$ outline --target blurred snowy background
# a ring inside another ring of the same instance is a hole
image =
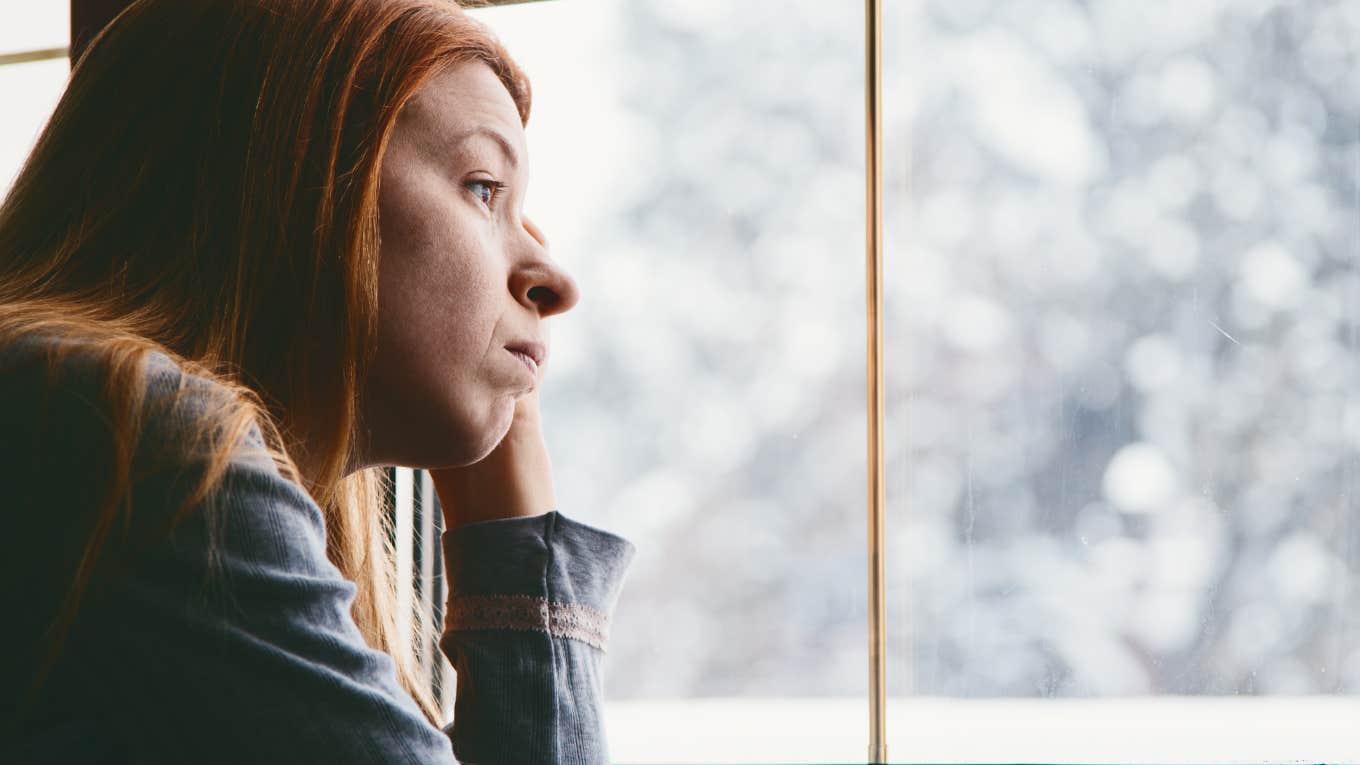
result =
[[[885,96],[890,694],[995,697],[1356,693],[1360,688],[1355,598],[1357,449],[1360,439],[1360,3],[943,0],[885,3]],[[544,218],[558,254],[583,284],[584,302],[555,325],[559,357],[545,393],[564,510],[631,537],[641,548],[616,617],[607,682],[610,698],[725,696],[859,696],[866,691],[862,17],[860,3],[573,0],[483,13],[533,75],[539,99],[528,132],[537,163],[530,212]]]
[[[1360,4],[1353,2],[1000,2],[954,0],[897,5],[899,25],[888,30],[891,188],[889,199],[888,373],[892,597],[902,626],[896,633],[897,692],[959,696],[1106,696],[1153,694],[1342,694],[1360,691],[1357,591],[1360,380]]]
[[[1360,485],[1360,2],[889,0],[884,9],[890,695],[980,697],[1334,694],[1360,693],[1355,493]],[[563,513],[629,537],[639,548],[613,624],[606,687],[610,699],[755,696],[862,697],[866,691],[863,4],[804,0],[562,0],[479,12],[527,69],[536,91],[528,131],[533,177],[526,206],[582,289],[582,303],[555,321],[543,403]],[[7,185],[63,85],[65,60],[0,67],[0,181]],[[54,42],[7,27],[0,52],[64,44],[64,13]]]

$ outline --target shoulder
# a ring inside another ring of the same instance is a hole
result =
[[[326,555],[325,516],[311,495],[295,482],[285,477],[267,450],[258,420],[252,418],[231,447],[231,454],[213,483],[214,518],[194,517],[180,537],[196,538],[197,533],[208,533],[206,521],[216,524],[211,536],[196,540],[209,547],[216,545],[238,563],[253,561],[253,565],[275,566],[311,575],[339,577]],[[165,353],[152,352],[145,361],[145,421],[142,437],[144,444],[181,443],[194,439],[202,428],[216,426],[224,409],[236,400],[232,392],[218,381],[190,372]],[[164,481],[152,481],[139,489],[143,495],[155,495],[154,503],[171,506],[184,499],[184,490],[176,491]],[[186,486],[186,473],[172,471],[166,475]],[[198,478],[198,470],[191,465],[187,477]]]
[[[152,347],[116,346],[110,343],[38,333],[29,333],[0,346],[0,422],[11,432],[75,433],[100,439],[100,434],[117,437],[128,431],[121,425],[135,419],[144,446],[168,447],[186,439],[235,410],[240,398],[232,389],[208,375],[190,371],[168,354]],[[257,422],[243,433],[243,443],[263,450],[264,444]]]
[[[0,390],[5,393],[0,410],[13,417],[37,418],[52,411],[36,405],[56,398],[63,403],[82,402],[91,406],[106,402],[111,410],[119,401],[117,383],[127,381],[130,389],[141,387],[124,403],[150,405],[152,411],[167,408],[172,402],[180,415],[205,414],[230,395],[223,385],[206,377],[189,373],[169,355],[153,348],[114,347],[96,340],[74,339],[39,333],[29,333],[0,345]]]
[[[266,446],[259,420],[231,386],[185,366],[166,352],[146,347],[117,352],[88,341],[30,334],[0,350],[0,429],[20,437],[0,439],[0,472],[15,471],[14,480],[33,508],[60,506],[76,514],[88,513],[112,498],[105,493],[122,476],[132,507],[126,539],[155,541],[174,527],[177,539],[191,548],[217,547],[246,561],[259,554],[296,564],[298,549],[325,561],[325,516],[308,491],[284,475]],[[70,520],[69,512],[47,515]]]
[[[243,429],[229,445],[224,439],[207,448],[199,444],[205,433],[226,426],[237,399],[233,391],[214,379],[191,372],[163,352],[153,351],[146,357],[143,370],[143,424],[138,457],[150,465],[165,465],[170,469],[159,471],[182,486],[177,492],[164,481],[151,481],[138,489],[143,493],[170,491],[170,496],[156,498],[156,504],[174,504],[182,499],[191,480],[201,477],[201,467],[209,457],[222,457],[221,469],[213,480],[212,498],[220,515],[223,548],[248,557],[259,552],[272,553],[279,563],[297,564],[305,560],[326,561],[323,513],[310,494],[295,482],[285,477],[267,449],[258,420],[254,416],[242,421]],[[259,544],[264,549],[250,554],[244,547]],[[160,448],[163,456],[151,458],[152,449]],[[230,451],[229,455],[208,454],[220,450]],[[295,553],[304,549],[306,554],[299,558]],[[316,565],[302,566],[316,571]]]
[[[207,376],[192,373],[166,353],[146,347],[114,349],[83,341],[30,334],[0,349],[0,433],[0,478],[15,488],[15,501],[35,507],[65,505],[78,514],[88,514],[112,499],[107,493],[117,484],[133,491],[137,525],[148,522],[163,529],[168,513],[178,518],[182,502],[192,501],[209,482],[214,493],[238,490],[241,483],[269,485],[275,493],[297,491],[304,496],[287,498],[297,504],[310,497],[282,475],[266,448],[259,423],[231,388]]]
[[[149,445],[191,441],[214,428],[225,426],[241,412],[242,405],[239,395],[232,389],[211,377],[188,370],[165,353],[153,350],[145,357],[142,367],[142,391],[143,441]],[[258,419],[240,414],[243,431],[234,440],[235,459],[274,464],[265,449],[265,443]]]

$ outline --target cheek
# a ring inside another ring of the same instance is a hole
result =
[[[497,292],[497,274],[483,255],[491,250],[478,236],[485,223],[453,201],[409,184],[393,187],[380,206],[381,244],[379,274],[378,350],[371,379],[392,433],[402,446],[441,465],[452,464],[455,453],[474,461],[493,448],[508,428],[514,412],[514,399],[508,387],[516,383],[515,369],[496,359],[493,340],[503,301],[496,299],[509,288],[502,282]]]
[[[493,329],[494,318],[489,315],[484,286],[479,283],[477,271],[461,255],[469,244],[456,238],[435,236],[421,241],[410,241],[408,248],[384,248],[379,288],[379,324],[392,349],[399,351],[403,362],[412,366],[414,374],[459,377],[481,361]]]
[[[378,349],[370,378],[378,405],[374,412],[384,434],[378,438],[389,452],[405,455],[408,464],[422,468],[469,464],[485,456],[508,430],[515,406],[502,376],[507,374],[486,354],[495,326],[482,305],[480,316],[474,295],[463,293],[465,281],[450,278],[458,272],[449,268],[432,274],[402,268],[382,283],[379,296]]]
[[[452,225],[456,211],[454,202],[450,197],[452,190],[448,183],[429,173],[392,171],[384,173],[379,195],[379,230],[383,255],[391,253],[403,262],[444,246],[457,228]],[[384,266],[392,259],[384,258]]]
[[[466,221],[467,213],[452,195],[450,183],[428,176],[402,179],[380,201],[380,310],[397,326],[392,329],[435,346],[464,345],[483,329],[479,301],[485,296],[484,274],[479,273],[475,254],[481,250],[474,221]]]

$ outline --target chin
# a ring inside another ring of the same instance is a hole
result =
[[[487,450],[488,455],[506,437],[513,423],[516,409],[516,398],[509,397],[499,400],[493,411],[492,419],[494,424],[490,432],[491,442]]]
[[[442,438],[431,452],[441,455],[425,467],[430,469],[464,467],[479,462],[491,454],[504,438],[512,425],[515,411],[515,398],[499,399],[484,416],[471,422],[464,420],[445,432],[458,434],[448,438]]]

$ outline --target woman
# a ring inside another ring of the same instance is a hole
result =
[[[520,212],[528,174],[524,131],[531,99],[527,80],[488,31],[446,0],[137,0],[92,42],[0,211],[0,461],[8,490],[3,525],[7,662],[0,672],[5,762],[448,763],[606,762],[601,676],[608,622],[634,549],[630,542],[557,513],[537,409],[550,318],[578,302],[577,286],[548,256],[544,235]],[[446,728],[396,629],[379,466],[430,468],[446,519],[450,601],[440,644],[458,671],[454,721]]]

